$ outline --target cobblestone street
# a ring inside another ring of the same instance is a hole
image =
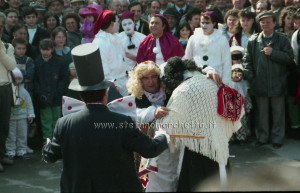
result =
[[[232,172],[232,179],[228,187],[224,187],[220,189],[214,186],[209,186],[209,183],[200,187],[198,191],[215,191],[219,190],[233,191],[262,190],[266,191],[275,190],[283,191],[284,190],[300,190],[300,186],[299,182],[300,176],[300,141],[286,139],[282,148],[277,150],[273,149],[271,145],[262,146],[258,148],[254,146],[255,142],[255,138],[251,138],[245,146],[231,145],[230,150],[230,161]],[[62,161],[52,164],[47,164],[41,161],[41,151],[36,150],[29,160],[24,160],[16,159],[14,165],[5,167],[5,172],[0,174],[0,193],[50,193],[59,192],[59,184],[62,165]]]

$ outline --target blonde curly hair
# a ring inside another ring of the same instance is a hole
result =
[[[135,96],[138,99],[142,99],[143,93],[144,95],[144,90],[142,86],[142,83],[141,79],[145,76],[151,72],[153,72],[160,76],[161,72],[161,71],[158,65],[152,61],[146,61],[137,65],[133,70],[129,72],[129,79],[127,83],[128,92]],[[161,78],[160,81],[160,88],[164,88]]]

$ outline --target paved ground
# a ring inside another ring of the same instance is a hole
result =
[[[213,185],[205,184],[200,190],[212,191],[219,190],[238,190],[242,191],[253,190],[263,190],[267,191],[272,190],[300,190],[300,140],[286,140],[284,146],[280,149],[274,150],[270,144],[259,148],[254,147],[255,139],[251,139],[245,146],[231,145],[230,148],[230,152],[231,156],[230,161],[232,169],[232,179],[229,183],[229,187],[222,187],[219,189]],[[34,154],[31,154],[31,159],[27,160],[16,160],[14,165],[5,167],[6,171],[4,173],[0,173],[0,193],[48,193],[59,192],[59,184],[62,162],[60,161],[54,164],[47,164],[41,161],[41,153],[37,149]]]

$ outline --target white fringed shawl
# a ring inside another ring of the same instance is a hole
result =
[[[162,118],[160,122],[165,130],[170,134],[176,134],[199,135],[206,137],[203,139],[173,138],[173,144],[178,147],[182,144],[191,150],[200,153],[221,164],[227,164],[227,160],[229,156],[228,142],[233,133],[237,131],[240,127],[240,121],[232,122],[225,119],[217,113],[218,101],[217,95],[218,87],[212,80],[207,79],[202,75],[197,75],[185,81],[175,89],[166,107],[170,109],[169,113],[166,117]]]

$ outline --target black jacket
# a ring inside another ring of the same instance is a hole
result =
[[[40,102],[41,107],[44,108],[49,105],[52,106],[61,106],[62,98],[63,95],[67,89],[69,84],[69,74],[70,74],[68,66],[62,57],[54,55],[49,61],[45,62],[42,57],[37,58],[34,63],[35,63],[34,89],[34,92],[38,95]]]
[[[269,97],[280,96],[285,96],[287,93],[287,65],[293,62],[294,57],[292,48],[288,39],[285,35],[280,33],[274,32],[271,40],[270,45],[273,49],[270,56],[266,56],[262,50],[266,46],[263,39],[263,32],[252,35],[249,39],[246,51],[244,55],[243,61],[245,77],[250,84],[251,93],[256,96],[265,96]]]
[[[131,118],[120,114],[109,111],[106,106],[99,104],[88,104],[83,110],[66,116],[58,120],[54,133],[52,141],[43,147],[43,156],[46,161],[53,162],[59,159],[63,158],[63,169],[61,179],[61,192],[134,192],[138,191],[142,192],[142,185],[135,171],[133,152],[137,152],[146,158],[157,156],[167,148],[167,142],[164,135],[160,135],[154,139],[150,138],[137,129]]]
[[[49,36],[48,32],[41,28],[42,27],[37,27],[37,30],[33,38],[33,40],[31,44],[30,43],[31,47],[31,48],[30,52],[34,52],[29,54],[28,55],[28,56],[34,59],[40,54],[39,47],[40,41],[44,39],[49,38]],[[29,39],[29,36],[28,37]]]
[[[150,34],[149,25],[147,21],[141,18],[140,20],[140,24],[138,30],[137,31],[147,36],[148,35]]]

